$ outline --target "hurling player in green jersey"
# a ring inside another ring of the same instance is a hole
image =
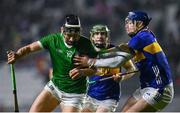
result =
[[[51,34],[47,36],[43,37],[39,40],[21,48],[15,52],[11,51],[7,53],[8,59],[8,63],[11,64],[15,63],[15,61],[24,56],[36,51],[47,49],[49,53],[51,58],[53,71],[51,80],[49,81],[43,90],[36,99],[32,105],[30,109],[30,112],[50,112],[54,110],[58,105],[60,105],[61,111],[64,112],[78,112],[81,106],[84,95],[86,91],[86,76],[88,76],[88,72],[90,75],[94,72],[88,69],[79,69],[78,67],[78,72],[82,73],[78,73],[75,77],[71,75],[71,71],[69,70],[77,69],[73,64],[73,57],[76,55],[85,55],[93,57],[96,57],[96,52],[93,47],[89,39],[86,38],[80,35],[80,29],[81,27],[79,17],[75,15],[67,15],[65,19],[65,23],[63,27],[63,32],[54,34]]]

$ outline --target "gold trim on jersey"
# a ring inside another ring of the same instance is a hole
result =
[[[143,50],[149,53],[154,54],[162,51],[162,50],[160,46],[157,42],[153,42],[153,43],[143,48]]]
[[[142,52],[135,50],[135,54],[136,54],[133,59],[134,59],[135,62],[140,62],[142,60],[146,58]]]
[[[101,76],[105,76],[114,75],[120,73],[120,68],[98,68],[96,74],[97,75]]]

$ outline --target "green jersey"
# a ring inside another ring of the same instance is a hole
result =
[[[77,44],[71,47],[69,47],[65,44],[64,39],[64,35],[60,33],[56,33],[58,34],[53,34],[46,36],[39,40],[43,48],[47,49],[49,51],[52,63],[53,69],[53,75],[52,80],[55,85],[56,86],[61,90],[67,93],[75,93],[79,94],[81,93],[85,93],[86,89],[86,77],[80,77],[77,79],[73,80],[69,75],[69,71],[74,68],[73,61],[73,59],[74,55],[78,54],[83,55],[87,55],[91,57],[95,57],[96,56],[96,52],[93,47],[89,39],[86,38],[82,36],[80,36],[80,38]]]

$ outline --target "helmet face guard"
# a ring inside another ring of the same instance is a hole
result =
[[[69,27],[71,28],[65,27],[64,28],[64,32],[71,33],[76,33],[80,34],[80,28],[75,28]]]
[[[101,49],[106,48],[109,43],[109,39],[110,31],[107,26],[103,25],[97,25],[93,26],[93,27],[90,32],[90,39],[92,43],[96,50],[97,49]],[[106,36],[103,42],[96,42],[95,39],[94,35],[97,33],[104,33]]]
[[[65,35],[64,34],[64,38],[66,43],[67,44],[71,46],[77,44],[78,41],[80,37],[80,30],[81,26],[79,17],[75,15],[71,15],[73,14],[69,15],[66,15],[65,19],[65,23],[63,27],[63,31]]]

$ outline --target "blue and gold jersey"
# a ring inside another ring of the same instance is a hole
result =
[[[169,65],[166,57],[162,49],[158,43],[154,35],[151,31],[145,30],[141,30],[143,31],[138,32],[135,36],[131,37],[130,42],[129,40],[128,46],[134,50],[135,54],[134,60],[136,65],[140,71],[141,72],[140,79],[141,84],[141,88],[148,87],[152,87],[157,88],[160,90],[158,91],[163,91],[163,88],[172,81],[172,79]]]
[[[89,84],[88,91],[89,92],[87,92],[89,96],[98,100],[114,99],[118,101],[120,96],[120,86],[119,82],[115,82],[113,79],[110,79],[103,81],[92,84]],[[89,80],[92,81],[101,79],[107,77],[111,76],[115,74],[120,73],[120,68],[98,68],[97,71],[98,72],[94,75],[89,77]],[[109,48],[114,46],[111,45]]]

